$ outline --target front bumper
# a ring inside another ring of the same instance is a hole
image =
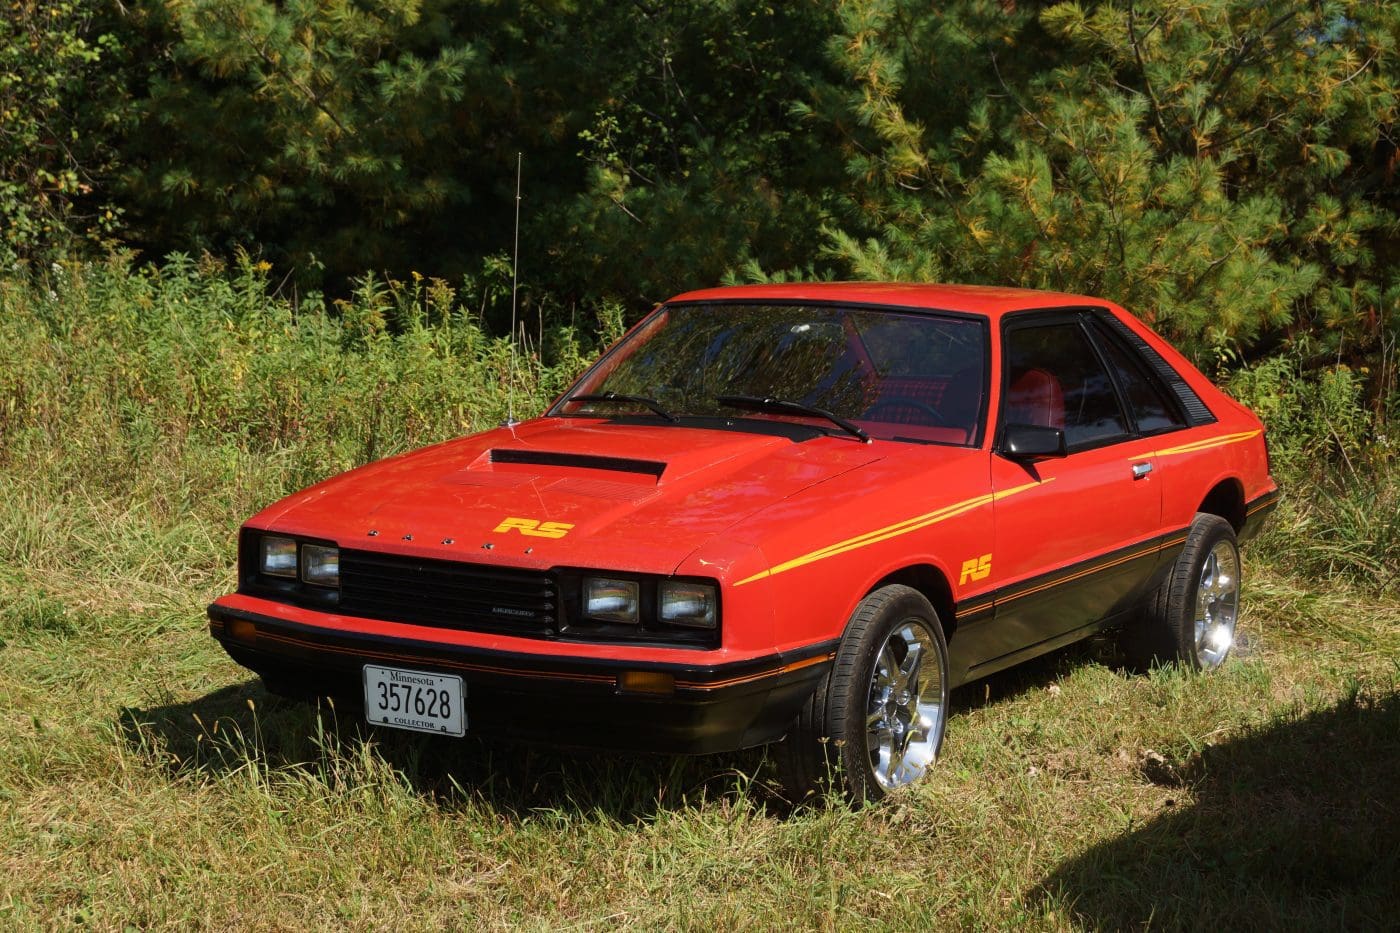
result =
[[[837,643],[822,643],[762,657],[715,665],[529,654],[309,625],[217,603],[208,608],[210,631],[235,661],[275,683],[295,685],[299,692],[318,693],[359,701],[363,665],[374,664],[461,675],[467,684],[468,732],[570,746],[691,754],[729,751],[780,740],[831,664]],[[620,685],[621,675],[635,671],[670,675],[675,688],[664,694],[626,692]]]

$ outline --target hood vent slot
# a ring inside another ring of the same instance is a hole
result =
[[[632,482],[621,482],[573,477],[566,477],[553,482],[546,488],[553,492],[581,495],[599,499],[623,501],[640,501],[656,494],[655,486]]]
[[[659,480],[666,467],[665,463],[645,460],[558,452],[512,449],[493,449],[490,453],[490,458],[493,463],[521,464],[580,468],[646,475]]]

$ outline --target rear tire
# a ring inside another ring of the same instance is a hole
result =
[[[788,800],[796,803],[829,790],[856,804],[880,799],[888,792],[923,777],[937,756],[944,735],[948,700],[948,652],[938,615],[923,594],[903,585],[890,585],[873,592],[860,603],[850,619],[832,667],[821,682],[786,738],[774,748],[779,777]]]
[[[1169,573],[1151,597],[1142,619],[1125,631],[1121,643],[1126,659],[1137,667],[1173,662],[1198,670],[1212,670],[1223,662],[1233,645],[1237,620],[1242,566],[1234,528],[1223,517],[1198,512],[1188,530],[1186,543]]]

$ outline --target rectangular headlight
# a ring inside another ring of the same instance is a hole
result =
[[[595,578],[584,578],[583,586],[584,615],[595,620],[636,624],[639,620],[639,584],[635,581],[629,581]]]
[[[662,581],[659,587],[659,616],[661,621],[670,624],[707,628],[715,628],[717,616],[717,596],[715,587],[710,584],[681,581]]]
[[[262,574],[295,579],[298,574],[297,542],[293,539],[279,536],[263,535],[260,539],[259,552],[260,550],[259,569]]]
[[[331,587],[339,586],[338,548],[319,545],[306,544],[302,549],[301,578],[305,583]]]

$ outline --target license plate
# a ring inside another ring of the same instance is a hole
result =
[[[464,701],[466,692],[463,680],[458,676],[367,665],[363,668],[365,695],[365,717],[372,724],[423,732],[461,736],[465,734],[467,720]]]

